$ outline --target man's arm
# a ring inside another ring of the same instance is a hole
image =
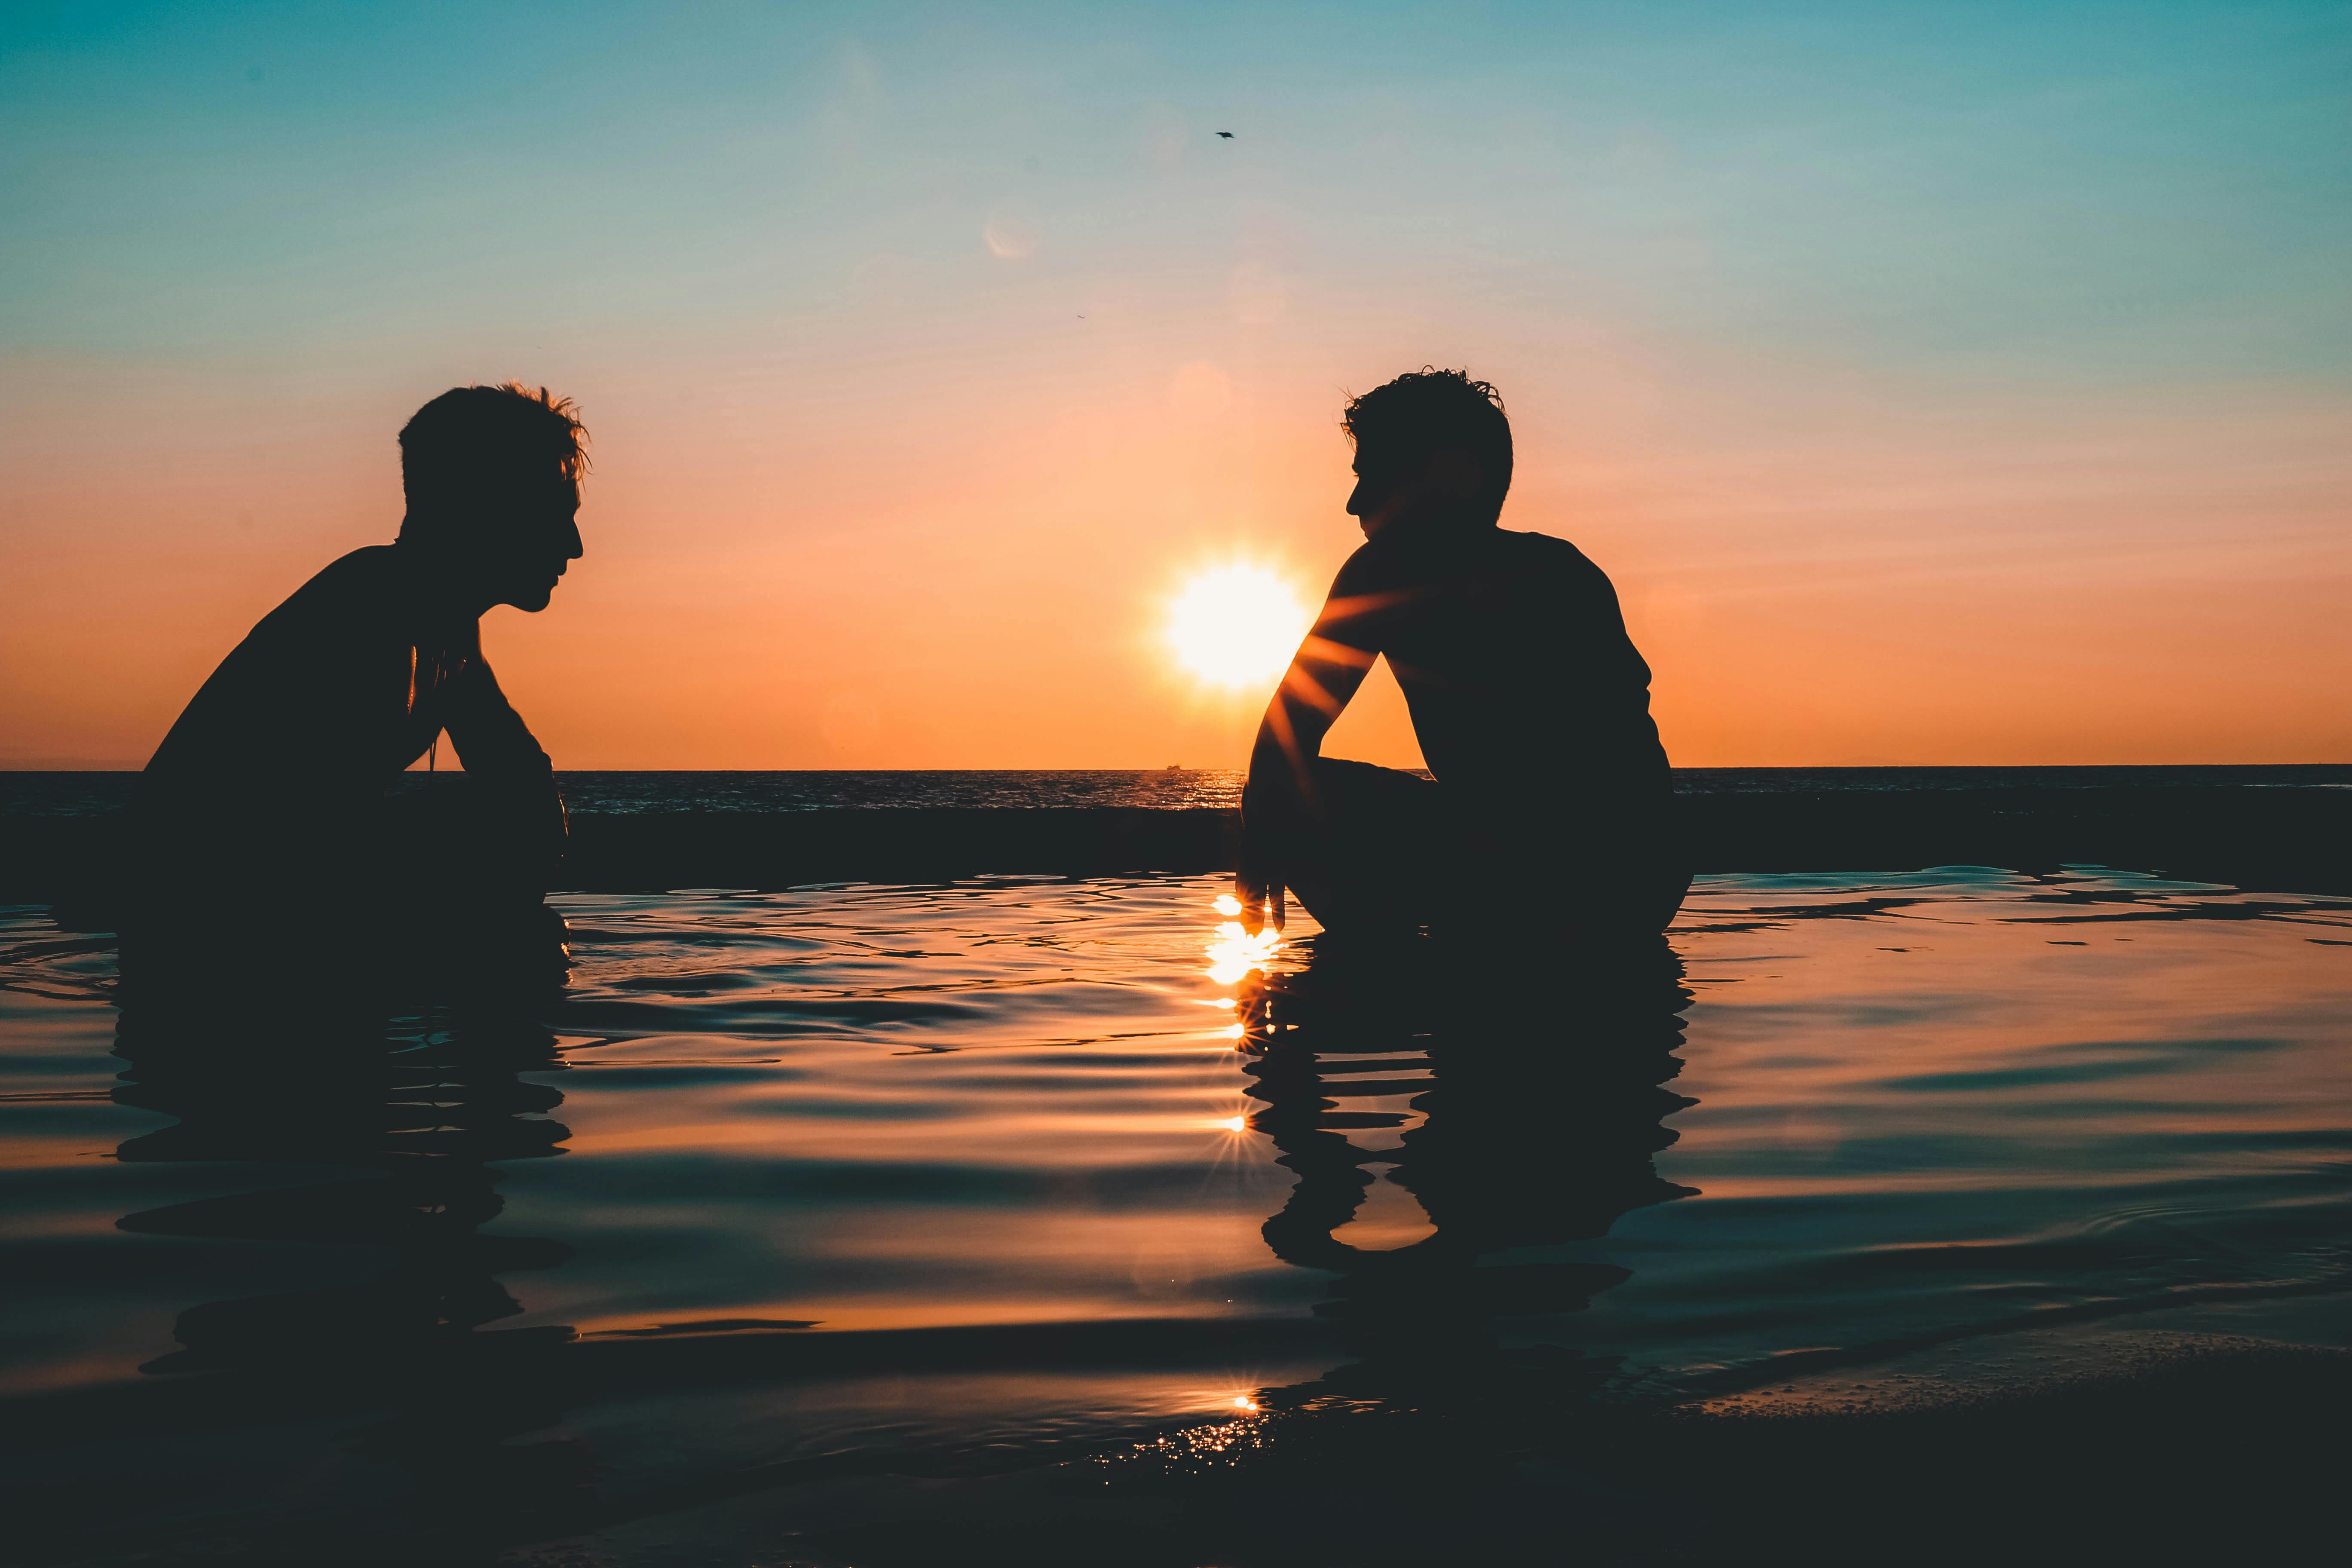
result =
[[[562,853],[567,829],[562,802],[551,778],[551,762],[501,691],[493,671],[474,647],[447,690],[443,724],[468,776],[480,780],[496,801],[492,808],[511,822],[532,858],[542,853],[550,868]]]
[[[1254,745],[1243,800],[1242,853],[1235,888],[1246,930],[1255,935],[1269,916],[1278,931],[1284,922],[1285,870],[1272,847],[1276,826],[1302,822],[1317,809],[1312,767],[1327,732],[1360,686],[1379,651],[1372,613],[1385,602],[1385,596],[1363,592],[1361,551],[1341,567],[1318,617],[1294,657],[1267,707]]]
[[[471,649],[446,691],[444,725],[467,773],[505,783],[533,784],[551,778],[551,763],[499,688],[493,671],[477,649]]]

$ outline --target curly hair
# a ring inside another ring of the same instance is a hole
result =
[[[399,432],[404,485],[411,509],[514,485],[518,479],[537,480],[553,470],[575,483],[587,471],[586,433],[572,400],[509,380],[500,384],[456,387],[427,402]]]
[[[1498,510],[1513,475],[1513,447],[1508,421],[1498,391],[1489,383],[1471,378],[1465,371],[1425,366],[1421,371],[1405,374],[1346,403],[1341,426],[1360,452],[1377,447],[1384,459],[1417,463],[1444,447],[1462,447],[1479,461],[1487,481],[1486,500]]]

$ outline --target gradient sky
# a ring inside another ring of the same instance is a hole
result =
[[[1507,525],[1571,537],[1617,580],[1675,762],[1697,765],[2352,761],[2352,5],[2178,4],[1340,5],[9,5],[0,35],[0,766],[139,763],[226,648],[313,570],[397,527],[396,427],[446,386],[514,375],[576,397],[594,438],[582,561],[544,616],[495,611],[484,634],[504,682],[562,768],[1236,766],[1264,696],[1209,691],[1171,663],[1155,631],[1189,573],[1239,558],[1269,563],[1313,596],[1353,542],[1340,398],[1423,363],[1465,365],[1506,394],[1520,452]],[[1400,699],[1381,675],[1334,734],[1334,753],[1414,761]]]

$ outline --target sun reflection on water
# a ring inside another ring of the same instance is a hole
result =
[[[1284,946],[1280,933],[1268,927],[1253,937],[1238,921],[1228,921],[1218,925],[1208,945],[1208,978],[1219,986],[1235,985],[1253,971],[1262,970]]]
[[[1194,1472],[1234,1465],[1249,1453],[1265,1448],[1279,1413],[1266,1409],[1250,1392],[1216,1394],[1211,1404],[1225,1416],[1206,1425],[1185,1427],[1096,1457],[1097,1465],[1123,1469],[1142,1468],[1169,1472]]]

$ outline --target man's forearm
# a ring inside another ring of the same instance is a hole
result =
[[[552,790],[551,760],[505,696],[487,661],[478,658],[470,661],[451,688],[443,720],[467,773],[523,790]]]
[[[1262,793],[1267,788],[1287,784],[1291,770],[1283,747],[1277,738],[1271,712],[1261,721],[1249,758],[1244,797]]]
[[[1279,738],[1276,721],[1282,700],[1278,694],[1260,725],[1243,793],[1241,831],[1234,889],[1242,904],[1243,929],[1255,936],[1269,921],[1278,931],[1284,923],[1283,897],[1286,874],[1280,851],[1286,826],[1297,820],[1297,795],[1293,770]]]
[[[1263,718],[1252,750],[1245,794],[1302,801],[1311,796],[1311,771],[1329,721],[1321,712],[1296,700],[1286,686],[1276,693]]]
[[[1276,846],[1308,823],[1314,813],[1313,765],[1321,738],[1321,727],[1297,723],[1297,710],[1279,694],[1269,707],[1254,746],[1242,801],[1242,853],[1246,881],[1273,883],[1281,880]]]

